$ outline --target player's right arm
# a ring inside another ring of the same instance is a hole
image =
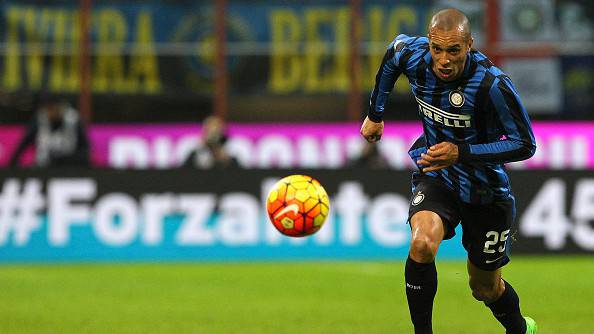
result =
[[[367,116],[361,128],[361,135],[371,143],[380,139],[383,132],[384,125],[382,120],[385,107],[388,97],[393,88],[395,83],[399,76],[403,71],[400,62],[401,57],[403,52],[406,48],[406,44],[405,39],[410,38],[405,35],[399,35],[388,47],[382,61],[377,73],[374,88],[371,94],[369,108]]]

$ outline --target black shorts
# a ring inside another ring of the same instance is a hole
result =
[[[515,202],[513,198],[482,205],[473,205],[460,201],[456,193],[435,178],[423,175],[414,175],[413,180],[414,190],[409,209],[409,221],[414,214],[420,211],[430,211],[439,215],[444,223],[446,230],[444,240],[451,239],[455,234],[455,228],[461,223],[463,232],[462,243],[468,254],[469,261],[480,269],[492,271],[505,265],[510,261],[509,256],[510,233],[515,217]]]

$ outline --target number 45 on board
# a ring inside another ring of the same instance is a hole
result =
[[[594,220],[594,179],[583,179],[576,182],[575,190],[568,217],[566,213],[566,181],[559,178],[552,178],[545,183],[526,209],[520,220],[520,232],[526,237],[542,237],[546,248],[550,250],[561,250],[566,244],[568,235],[572,237],[576,245],[585,250],[594,250],[594,229],[591,224]]]

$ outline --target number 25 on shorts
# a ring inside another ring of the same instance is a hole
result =
[[[490,231],[486,233],[487,240],[484,246],[483,252],[488,254],[492,254],[496,252],[495,248],[496,248],[498,243],[500,243],[500,247],[496,250],[502,254],[505,250],[505,243],[509,235],[510,229],[506,229],[500,233],[496,231]]]

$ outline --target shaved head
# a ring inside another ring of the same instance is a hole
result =
[[[467,57],[471,49],[473,42],[468,18],[460,11],[456,9],[446,9],[440,11],[433,16],[429,25],[428,33],[429,45],[432,58],[432,69],[439,78],[445,81],[452,81],[458,79],[463,73]]]
[[[451,8],[442,10],[435,14],[432,18],[428,30],[430,35],[433,31],[437,30],[445,32],[455,31],[462,36],[468,41],[471,37],[471,31],[469,21],[465,14],[460,11],[456,9]]]

